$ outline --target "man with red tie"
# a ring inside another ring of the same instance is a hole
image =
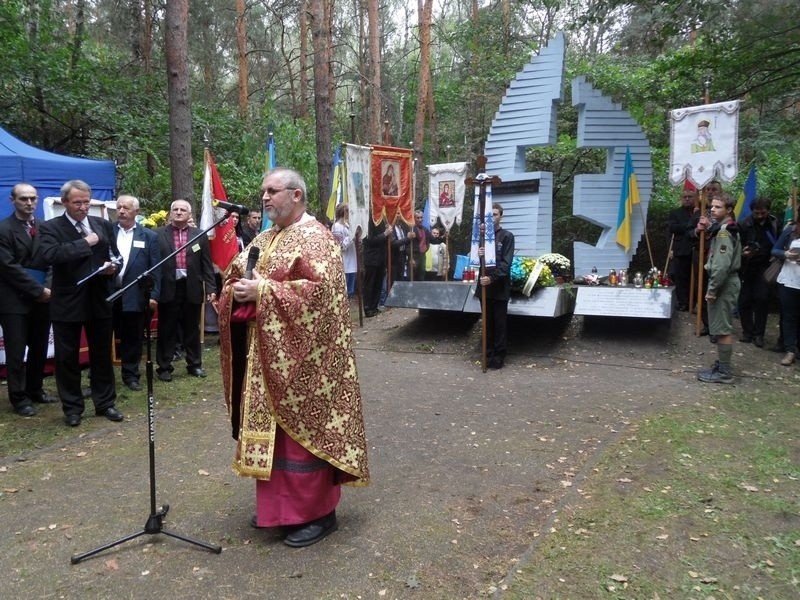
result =
[[[12,188],[10,198],[14,211],[12,215],[0,222],[0,323],[2,327],[6,356],[8,394],[14,413],[29,418],[37,413],[32,403],[49,403],[58,401],[45,393],[42,386],[50,326],[49,302],[51,293],[46,278],[45,265],[36,263],[34,257],[38,243],[34,214],[38,201],[37,190],[29,184],[19,183]],[[28,347],[27,361],[24,355]]]

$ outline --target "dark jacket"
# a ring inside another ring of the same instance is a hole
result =
[[[700,214],[692,208],[688,210],[683,207],[679,207],[670,211],[668,215],[668,230],[671,235],[672,241],[672,248],[674,256],[688,256],[692,255],[694,248],[697,243],[697,238],[692,234],[697,222],[696,214]]]
[[[186,265],[187,269],[186,288],[186,301],[193,304],[201,304],[205,302],[205,294],[217,293],[212,262],[210,256],[210,247],[207,235],[202,235],[186,248]],[[164,262],[161,268],[161,286],[159,302],[164,303],[169,303],[174,301],[176,293],[176,258],[174,256]],[[175,250],[172,225],[168,225],[158,229],[157,233],[161,256],[165,257]],[[189,227],[187,241],[192,240],[200,233],[200,229]]]
[[[125,287],[161,260],[161,252],[156,233],[140,225],[135,226],[133,236],[133,241],[129,257],[123,274],[121,287]],[[145,299],[138,285],[132,287],[122,295],[122,312],[145,312]],[[148,299],[159,300],[160,294],[161,281],[160,268],[153,272],[153,285]]]
[[[368,225],[368,230],[367,235],[363,240],[363,258],[364,266],[369,267],[385,266],[386,260],[387,237],[384,232],[386,224],[382,221],[377,227],[370,218]]]
[[[502,300],[507,300],[510,296],[511,286],[510,269],[514,258],[515,242],[513,234],[507,230],[500,228],[495,233],[495,257],[496,267],[487,268],[487,275],[491,277],[492,281],[486,288],[486,297],[491,299]],[[476,290],[476,295],[480,295],[481,287],[479,284]]]
[[[13,214],[0,222],[0,314],[28,314],[32,303],[44,292],[45,265],[36,263],[34,259],[41,237],[37,234],[33,239],[27,232],[23,223]]]
[[[97,244],[90,246],[65,214],[42,223],[39,229],[39,246],[36,253],[36,260],[52,265],[51,314],[52,321],[81,322],[96,319],[110,319],[112,315],[111,304],[106,300],[113,290],[113,277],[99,273],[78,287],[78,282],[92,274],[113,256],[119,256],[116,244],[116,237],[112,223],[99,217],[87,216],[92,231],[100,238]]]
[[[752,250],[747,257],[742,256],[742,269],[748,271],[764,272],[770,259],[771,251],[780,234],[780,225],[778,219],[770,214],[762,225],[757,222],[750,215],[738,223],[742,250],[748,247]]]

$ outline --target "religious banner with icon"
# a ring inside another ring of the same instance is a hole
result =
[[[351,231],[355,232],[357,227],[361,227],[363,234],[366,235],[370,213],[370,169],[371,147],[345,143],[343,146],[345,183],[346,187],[346,196],[349,208]]]
[[[434,225],[438,217],[448,232],[454,224],[460,224],[462,219],[465,190],[465,183],[467,168],[467,162],[437,164],[429,166],[430,225]]]
[[[693,183],[697,188],[701,188],[714,179],[719,179],[728,182],[734,179],[738,171],[738,117],[740,101],[736,100],[727,102],[670,110],[671,138],[669,180],[675,186],[687,179]]]
[[[388,223],[395,223],[398,218],[410,225],[414,223],[413,214],[413,197],[412,150],[385,146],[372,146],[371,168],[372,216],[373,223],[378,224],[385,217]]]

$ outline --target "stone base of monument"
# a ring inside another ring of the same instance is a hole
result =
[[[576,296],[574,314],[588,316],[605,316],[662,319],[671,319],[674,309],[674,287],[646,288],[638,288],[630,286],[576,286]]]
[[[480,302],[475,297],[476,283],[453,282],[394,282],[385,304],[391,307],[412,308],[431,310],[454,311],[468,313],[481,313]],[[513,315],[547,317],[558,317],[572,312],[575,304],[575,288],[569,289],[562,286],[541,288],[534,291],[530,297],[513,293],[509,303],[508,314]]]

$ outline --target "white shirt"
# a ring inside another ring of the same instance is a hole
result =
[[[343,264],[345,273],[355,273],[357,270],[357,262],[355,240],[350,236],[349,225],[336,221],[332,226],[331,232],[340,244],[342,250]]]
[[[134,234],[136,225],[135,224],[127,231],[120,225],[117,226],[117,247],[123,259],[123,263],[122,268],[118,274],[118,280],[121,281],[128,264],[129,258],[131,252]]]
[[[797,262],[786,260],[784,260],[783,265],[777,279],[777,283],[781,284],[787,287],[795,289],[800,289],[800,266]],[[789,248],[790,249],[800,253],[800,238],[791,241]]]

